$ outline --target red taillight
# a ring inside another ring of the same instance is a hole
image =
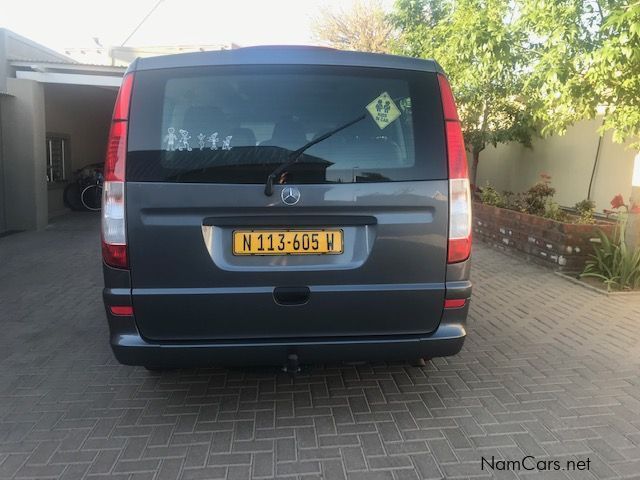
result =
[[[103,259],[106,264],[119,268],[125,268],[128,266],[127,253],[127,245],[118,245],[108,244],[103,241],[102,244],[102,249]]]
[[[444,307],[445,309],[460,308],[464,307],[466,303],[466,299],[445,299]]]
[[[469,185],[467,160],[462,131],[453,95],[449,83],[444,75],[437,74],[445,123],[445,130],[449,178],[449,227],[448,250],[448,263],[455,263],[466,260],[470,256],[471,248],[471,198]]]
[[[117,97],[112,117],[112,120],[117,121],[122,120],[127,121],[129,117],[130,102],[131,98],[134,77],[133,73],[128,73],[123,78]]]
[[[468,179],[468,167],[464,142],[461,126],[459,121],[445,121],[447,149],[448,154],[449,178],[459,179],[461,178]]]
[[[133,314],[133,307],[131,306],[110,306],[109,308],[112,315],[119,316],[132,316]]]
[[[124,181],[125,177],[125,170],[127,134],[129,110],[133,83],[133,74],[127,74],[123,79],[116,101],[114,108],[107,148],[104,171],[105,181]]]
[[[125,184],[127,137],[129,109],[133,83],[133,74],[127,74],[124,78],[116,100],[109,136],[105,161],[102,213],[102,245],[103,259],[106,264],[118,268],[128,268],[125,214]]]
[[[111,125],[108,140],[105,163],[104,170],[104,175],[105,181],[124,181],[125,177],[125,169],[127,141],[127,134],[128,122],[124,120],[114,120]]]
[[[444,116],[445,120],[459,121],[459,119],[455,102],[450,86],[445,76],[441,74],[437,75],[439,85]]]

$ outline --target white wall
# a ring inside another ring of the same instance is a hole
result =
[[[569,128],[566,135],[534,140],[532,150],[517,144],[500,145],[496,148],[490,147],[481,153],[478,174],[478,185],[483,186],[488,181],[500,190],[524,191],[538,180],[540,173],[546,173],[552,176],[551,184],[556,188],[555,201],[564,206],[572,206],[577,202],[586,198],[591,174],[596,156],[599,136],[597,132],[602,120],[598,119],[582,121]],[[611,133],[607,133],[602,139],[598,163],[593,185],[591,198],[596,202],[596,210],[601,211],[610,207],[609,203],[615,194],[622,193],[627,199],[631,189],[630,185],[634,157],[638,151],[629,148],[629,144],[617,144],[612,141]]]
[[[7,230],[31,230],[44,228],[47,224],[47,205],[46,174],[44,133],[45,129],[44,108],[44,97],[42,85],[33,81],[8,78],[7,87],[10,96],[2,99],[1,122],[4,192],[3,205]]]

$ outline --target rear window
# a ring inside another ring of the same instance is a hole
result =
[[[136,72],[130,115],[127,166],[127,180],[134,181],[220,183],[263,183],[272,171],[290,158],[291,153],[326,133],[360,117],[359,121],[308,149],[286,173],[281,182],[305,184],[407,181],[446,178],[447,173],[442,116],[436,75],[431,73],[372,68],[313,66],[220,66],[144,71]]]

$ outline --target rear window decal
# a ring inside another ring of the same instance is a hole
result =
[[[180,139],[178,146],[178,151],[182,151],[186,149],[188,151],[192,151],[192,148],[189,142],[191,138],[188,131],[180,128],[179,133],[181,138]]]
[[[166,143],[166,151],[186,151],[191,152],[193,148],[190,141],[192,138],[189,131],[184,129],[179,129],[177,135],[175,127],[169,127],[163,141]],[[231,143],[233,136],[229,135],[222,139],[222,143],[219,142],[219,132],[214,132],[207,136],[207,134],[201,132],[196,136],[198,149],[202,151],[210,144],[210,150],[215,151],[220,149],[225,150],[232,150]]]
[[[174,151],[176,148],[176,141],[178,137],[175,133],[175,128],[173,127],[168,127],[168,132],[164,139],[167,144],[167,151]]]
[[[200,151],[204,150],[205,146],[206,135],[203,133],[199,133],[197,137],[198,141],[199,149]]]
[[[218,139],[218,132],[213,132],[207,139],[207,141],[212,144],[211,145],[210,150],[214,151],[218,149],[217,143]]]
[[[380,129],[383,129],[398,118],[400,117],[401,112],[396,105],[393,100],[387,92],[384,92],[366,106],[366,108]]]

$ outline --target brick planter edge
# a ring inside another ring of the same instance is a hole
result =
[[[593,244],[599,241],[597,230],[602,230],[609,236],[613,235],[615,223],[601,223],[593,225],[565,223],[533,215],[474,202],[473,207],[473,227],[474,239],[484,241],[499,249],[516,254],[536,263],[558,271],[579,272],[583,270],[585,263],[593,252]]]

